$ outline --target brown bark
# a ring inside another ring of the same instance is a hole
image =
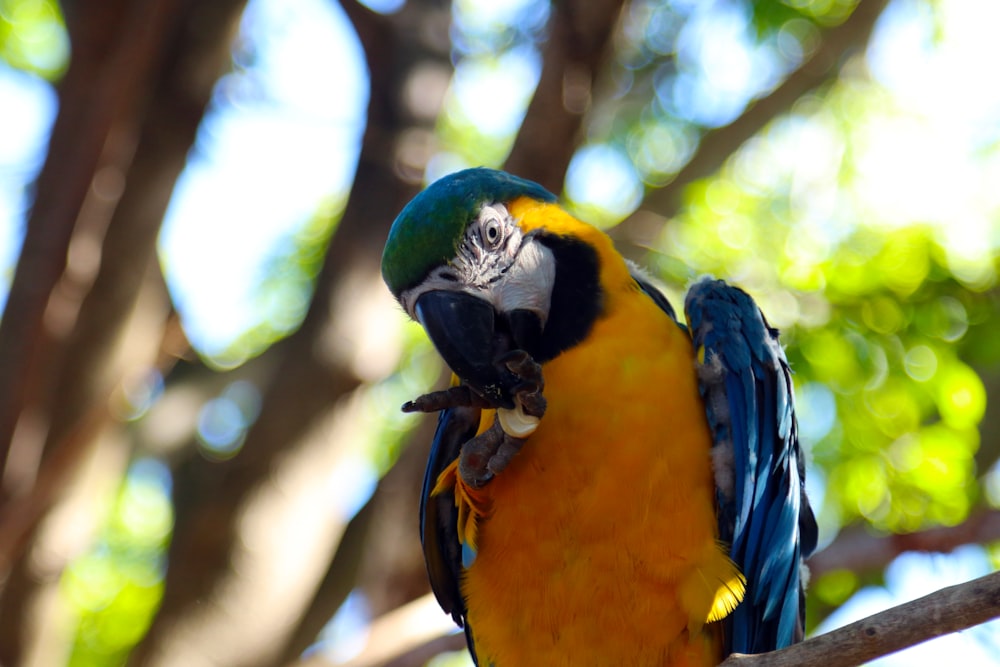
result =
[[[280,657],[274,664],[278,666],[294,663],[312,643],[352,590],[362,590],[371,613],[381,616],[429,591],[429,584],[419,545],[417,511],[422,486],[423,474],[435,426],[435,419],[424,419],[410,439],[410,443],[392,468],[379,483],[371,499],[349,524],[341,538],[334,558]]]
[[[268,478],[279,457],[293,456],[312,426],[360,383],[351,366],[351,350],[338,348],[332,329],[355,296],[350,290],[356,285],[378,280],[380,252],[392,220],[408,199],[416,193],[419,175],[397,161],[395,151],[404,133],[429,121],[414,118],[402,99],[403,82],[411,69],[425,61],[447,62],[449,44],[446,39],[448,14],[446,4],[426,0],[409,3],[398,13],[383,17],[354,2],[343,3],[365,47],[372,87],[367,123],[354,184],[345,210],[326,255],[309,311],[300,329],[267,353],[278,360],[273,375],[264,387],[261,412],[237,457],[225,462],[208,462],[191,449],[188,458],[175,470],[175,531],[162,606],[151,630],[129,662],[142,665],[167,652],[179,638],[175,633],[177,623],[210,596],[230,573],[241,511],[256,488]],[[276,656],[258,656],[256,664],[269,664]],[[343,591],[331,585],[325,593],[335,598]],[[313,605],[326,606],[330,600],[314,598]],[[301,635],[293,632],[292,642],[301,646]]]
[[[6,456],[15,424],[28,411],[45,426],[46,436],[22,447],[42,449],[36,483],[30,487],[31,474],[22,472],[23,495],[9,501],[0,512],[1,564],[17,564],[7,581],[0,607],[2,617],[26,620],[25,606],[35,590],[31,569],[20,557],[42,518],[72,475],[101,424],[107,423],[106,402],[124,372],[123,339],[154,255],[156,237],[174,181],[182,168],[212,86],[229,54],[214,52],[203,31],[221,17],[227,31],[226,2],[202,7],[174,0],[151,2],[119,2],[67,7],[67,24],[73,44],[71,66],[60,88],[60,112],[53,129],[48,157],[40,176],[24,246],[0,333],[0,461]],[[21,623],[6,623],[0,631],[0,655],[4,664],[17,664],[25,629]],[[155,336],[139,342],[149,363],[155,358],[159,341]]]
[[[881,571],[899,555],[906,552],[924,552],[947,553],[965,544],[984,544],[1000,540],[1000,510],[984,510],[970,516],[961,524],[955,526],[937,527],[914,533],[893,535],[874,535],[863,526],[857,525],[846,528],[825,548],[811,557],[807,563],[814,578],[835,570],[847,570],[860,574]]]
[[[537,182],[556,194],[561,192],[567,168],[581,138],[581,128],[590,103],[591,90],[610,52],[610,44],[624,0],[602,0],[595,2],[555,2],[549,25],[550,35],[543,52],[543,67],[538,85],[505,167],[508,171]]]
[[[802,665],[813,665],[827,667],[852,667],[941,636],[981,624],[1000,616],[1000,571],[962,584],[942,589],[931,594],[781,650],[759,655],[732,655],[720,667],[796,667]]]
[[[94,196],[95,178],[103,167],[125,171],[130,160],[134,116],[144,107],[150,88],[149,80],[164,57],[177,13],[177,0],[130,3],[122,0],[96,4],[78,12],[75,4],[67,8],[67,26],[73,46],[69,70],[59,87],[59,111],[53,127],[48,154],[36,185],[36,195],[0,329],[0,464],[6,461],[16,425],[26,405],[37,401],[45,380],[53,375],[51,360],[59,354],[59,332],[52,329],[53,319],[72,318],[79,305],[79,290],[74,290],[73,277],[64,278],[68,249],[77,224],[101,238],[110,203]],[[56,290],[62,279],[65,289]]]

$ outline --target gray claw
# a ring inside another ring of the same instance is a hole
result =
[[[521,448],[526,440],[513,437],[504,432],[497,420],[490,428],[462,445],[459,466],[459,474],[466,483],[474,488],[482,488],[498,474],[502,472]]]

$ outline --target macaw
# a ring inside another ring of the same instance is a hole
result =
[[[440,411],[419,505],[421,538],[431,586],[442,608],[464,629],[472,659],[482,666],[567,665],[636,666],[715,665],[731,652],[757,653],[787,646],[803,637],[805,572],[803,560],[816,546],[816,523],[805,494],[803,456],[798,442],[790,370],[776,334],[747,293],[708,277],[694,283],[685,299],[686,325],[648,276],[623,259],[605,233],[570,216],[541,185],[500,171],[475,167],[435,181],[405,206],[392,225],[382,259],[383,279],[404,310],[421,325],[454,375],[453,386],[407,402],[404,411]]]

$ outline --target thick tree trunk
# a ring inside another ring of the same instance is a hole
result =
[[[582,138],[581,127],[589,109],[594,85],[611,52],[610,46],[624,2],[620,0],[601,0],[597,2],[555,2],[549,26],[550,36],[543,53],[543,67],[539,82],[505,168],[515,174],[538,182],[554,193],[561,193],[566,172],[572,157]]]
[[[0,629],[0,663],[18,664],[25,632],[26,606],[35,589],[34,574],[23,552],[41,520],[73,474],[106,417],[106,402],[124,372],[123,344],[142,285],[154,259],[156,238],[174,182],[181,170],[215,80],[228,64],[228,36],[241,2],[198,3],[169,0],[119,2],[66,6],[66,19],[73,47],[70,67],[60,87],[60,111],[53,129],[47,160],[37,183],[36,199],[0,333],[0,461],[4,461],[15,432],[20,434],[15,444],[17,497],[8,497],[0,510],[0,565],[13,568],[0,601],[0,617],[23,621],[4,623]],[[160,340],[144,331],[138,358],[153,364]],[[15,430],[20,420],[29,420],[39,428]],[[41,461],[36,472],[23,461]],[[163,330],[162,318],[151,327]]]
[[[245,548],[239,539],[241,518],[261,485],[267,482],[278,464],[304,456],[315,428],[361,381],[353,366],[353,351],[337,327],[359,295],[356,290],[375,284],[381,289],[379,256],[393,218],[419,188],[423,166],[400,160],[401,145],[416,132],[431,133],[433,118],[419,117],[407,108],[402,93],[409,73],[423,64],[449,68],[447,30],[449,15],[447,4],[425,0],[409,3],[398,13],[383,17],[351,1],[344,4],[365,48],[372,85],[368,118],[355,180],[346,208],[329,247],[309,311],[301,328],[267,353],[279,360],[263,391],[262,409],[239,454],[229,462],[206,462],[191,446],[187,459],[175,471],[176,521],[162,606],[150,632],[132,656],[129,664],[171,664],[194,649],[192,635],[185,630],[185,621],[197,609],[205,624],[225,615],[219,587],[246,585],[231,568]],[[303,631],[315,625],[315,616],[302,607],[295,613],[304,615],[306,625],[280,631],[289,639],[275,643],[275,653],[234,657],[223,661],[249,665],[270,664],[280,657],[280,644],[299,647],[305,641]],[[312,599],[312,606],[328,609],[345,593],[340,586],[328,586]],[[364,530],[363,520],[349,535],[352,549]],[[317,517],[297,517],[303,521],[322,519]]]

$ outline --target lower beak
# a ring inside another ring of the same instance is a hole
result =
[[[515,405],[507,386],[513,378],[510,373],[495,364],[494,360],[509,349],[512,343],[510,336],[498,331],[496,325],[497,315],[492,305],[481,298],[462,292],[435,290],[424,293],[417,299],[414,310],[416,317],[427,333],[438,352],[454,373],[475,391],[497,406],[510,409]]]

